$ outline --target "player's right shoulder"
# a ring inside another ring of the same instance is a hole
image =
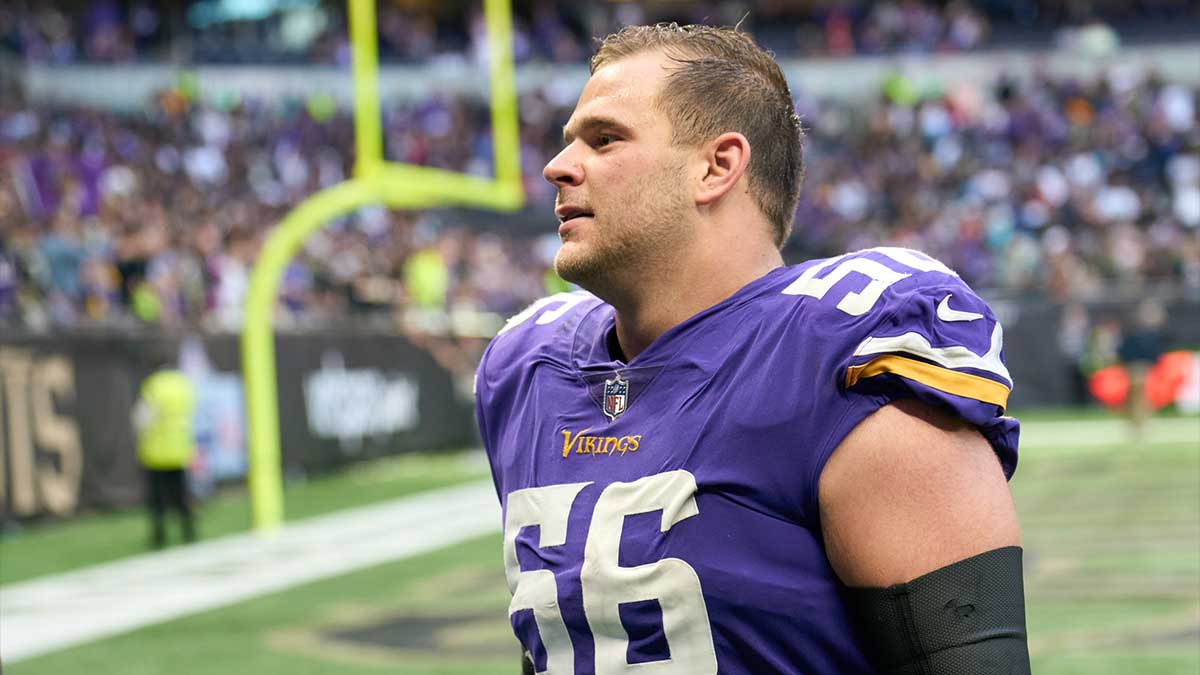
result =
[[[573,337],[581,319],[603,302],[587,291],[576,291],[547,296],[536,301],[507,321],[489,345],[481,369],[489,362],[511,364],[523,363],[535,359],[545,359],[566,362],[569,358]]]
[[[507,335],[524,335],[535,339],[544,338],[547,331],[538,328],[558,323],[561,325],[575,322],[559,320],[569,319],[569,315],[581,316],[602,302],[588,291],[580,291],[559,293],[539,299],[520,312],[509,319],[496,335],[497,339]]]

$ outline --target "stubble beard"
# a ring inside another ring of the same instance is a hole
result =
[[[684,188],[684,166],[668,166],[658,173],[652,185],[638,191],[633,199],[612,199],[617,206],[601,210],[603,220],[595,218],[586,242],[565,242],[555,257],[555,270],[562,279],[576,284],[602,298],[609,299],[628,293],[628,286],[669,262],[673,254],[688,237],[691,229],[687,216],[690,207]]]

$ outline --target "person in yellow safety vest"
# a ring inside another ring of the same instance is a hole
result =
[[[195,540],[196,530],[186,482],[186,469],[194,456],[193,418],[196,402],[195,386],[183,373],[173,367],[172,358],[166,357],[159,360],[153,373],[144,380],[133,413],[133,422],[138,436],[137,453],[147,475],[147,505],[151,519],[151,547],[160,548],[166,544],[165,516],[168,509],[175,509],[181,518],[183,538],[187,543]]]

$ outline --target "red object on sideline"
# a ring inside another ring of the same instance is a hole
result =
[[[1129,377],[1125,367],[1118,365],[1112,365],[1097,371],[1089,378],[1088,385],[1089,391],[1100,402],[1109,407],[1122,407],[1128,395],[1129,385]]]
[[[1153,408],[1159,409],[1174,403],[1189,376],[1195,356],[1187,351],[1176,351],[1163,354],[1147,374],[1146,394]],[[1120,365],[1114,365],[1096,371],[1088,380],[1089,391],[1101,403],[1110,407],[1120,407],[1125,405],[1129,389],[1129,377],[1126,368]]]

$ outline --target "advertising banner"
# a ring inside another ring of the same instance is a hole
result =
[[[237,335],[193,336],[170,342],[157,335],[92,334],[26,337],[5,335],[0,341],[0,521],[69,516],[85,511],[141,504],[145,482],[136,453],[136,436],[131,417],[142,380],[153,370],[149,355],[167,350],[178,355],[177,365],[195,384],[197,405],[193,419],[196,457],[188,473],[194,493],[208,495],[220,484],[244,480],[248,468],[242,383]],[[276,341],[282,460],[285,477],[324,471],[358,460],[407,452],[466,447],[476,443],[470,392],[457,385],[463,374],[452,375],[425,350],[394,334],[346,333],[278,336]]]

